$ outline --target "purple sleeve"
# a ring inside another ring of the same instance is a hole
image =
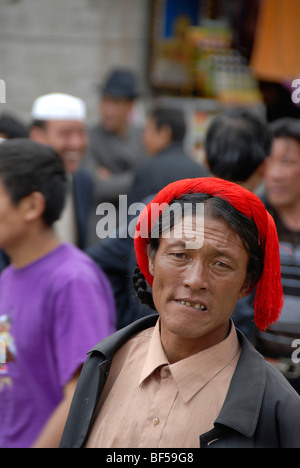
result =
[[[115,307],[113,298],[109,283],[104,279],[101,283],[93,281],[89,278],[85,279],[79,278],[75,278],[67,283],[60,291],[55,302],[55,347],[59,381],[61,388],[65,386],[84,362],[86,358],[86,353],[101,340],[115,331]]]

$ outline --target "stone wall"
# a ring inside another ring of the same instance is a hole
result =
[[[11,110],[27,122],[29,120],[31,105],[36,96],[50,92],[65,92],[82,97],[86,102],[88,110],[88,122],[93,122],[97,117],[97,94],[95,87],[111,67],[122,65],[132,67],[139,75],[141,86],[144,92],[147,88],[146,74],[149,42],[150,16],[150,0],[0,0],[0,79],[4,80],[6,85],[6,104],[0,104],[0,112]]]

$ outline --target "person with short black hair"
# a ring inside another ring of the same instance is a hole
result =
[[[263,181],[265,161],[270,152],[272,139],[271,132],[268,123],[255,111],[245,108],[231,108],[217,115],[212,121],[208,128],[205,141],[205,148],[207,165],[214,176],[240,184],[244,186],[251,191],[255,191]]]
[[[265,180],[265,203],[267,208],[273,216],[277,230],[280,244],[281,269],[283,289],[285,294],[285,304],[283,312],[275,327],[257,336],[257,346],[261,353],[275,365],[288,379],[300,395],[300,365],[298,361],[298,356],[296,352],[296,359],[292,359],[294,343],[300,339],[300,201],[300,121],[292,118],[284,118],[271,123],[271,129],[273,136],[272,148],[269,156],[266,161]]]
[[[128,198],[128,204],[139,202],[150,195],[155,194],[166,185],[177,180],[187,178],[205,177],[209,175],[207,168],[202,164],[195,161],[188,155],[184,148],[184,140],[187,128],[184,112],[179,107],[155,106],[148,113],[143,139],[146,149],[150,156],[137,170],[132,188],[129,193]]]
[[[0,247],[8,253],[11,263],[0,275],[0,341],[5,344],[6,362],[0,364],[0,448],[57,447],[63,428],[73,393],[87,350],[99,340],[99,336],[105,337],[115,330],[115,315],[114,302],[109,283],[102,271],[77,247],[61,242],[53,226],[63,210],[66,190],[66,177],[63,163],[52,147],[40,144],[28,139],[14,139],[0,144]]]
[[[24,138],[28,137],[28,131],[26,127],[19,119],[14,116],[7,113],[2,113],[0,116],[0,139]]]

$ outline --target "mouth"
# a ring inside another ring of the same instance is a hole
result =
[[[273,186],[271,187],[270,188],[270,192],[272,192],[274,194],[280,194],[286,191],[286,188],[282,186]]]
[[[199,302],[193,301],[186,299],[176,299],[175,301],[178,303],[187,307],[194,308],[192,309],[203,311],[207,311],[207,306],[203,302]]]
[[[65,156],[65,160],[72,162],[76,162],[80,160],[81,156],[81,154],[79,152],[71,151],[70,152],[66,152],[64,156]]]

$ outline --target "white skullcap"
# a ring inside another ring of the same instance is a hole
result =
[[[7,141],[3,138],[0,138],[0,143],[3,141]]]
[[[31,115],[33,119],[38,120],[71,120],[84,121],[86,117],[86,107],[84,102],[78,98],[67,94],[59,93],[53,93],[45,95],[39,97],[34,101]]]

